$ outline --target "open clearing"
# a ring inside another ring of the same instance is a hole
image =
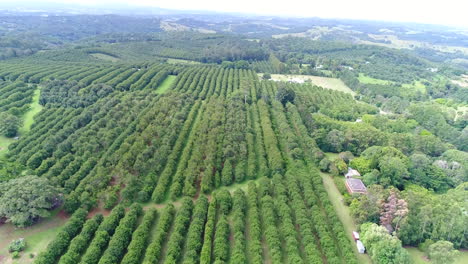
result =
[[[167,63],[172,64],[201,64],[200,62],[196,61],[180,59],[168,58],[167,61]]]
[[[34,116],[42,110],[42,106],[39,103],[40,93],[40,89],[37,89],[34,94],[33,99],[33,101],[30,106],[30,109],[24,114],[23,119],[23,125],[21,129],[20,130],[20,134],[23,134],[29,131],[34,121]]]
[[[366,75],[362,73],[359,73],[359,75],[358,79],[360,83],[369,84],[389,85],[392,84],[392,82],[387,80],[377,79]]]
[[[460,79],[458,80],[452,80],[453,83],[465,88],[468,88],[468,75],[462,75]]]
[[[391,81],[379,79],[368,76],[362,73],[359,73],[359,75],[358,79],[360,83],[367,84],[387,85],[391,85],[395,83]],[[417,80],[419,81],[415,81],[412,83],[408,84],[402,84],[401,86],[406,89],[424,92],[426,92],[426,87],[421,80]]]
[[[4,136],[0,136],[0,159],[3,155],[4,156],[8,149],[8,145],[15,141],[14,139],[5,137]]]
[[[409,253],[414,264],[428,264],[433,263],[425,257],[424,253],[417,248],[415,247],[405,247]],[[468,263],[468,251],[465,250],[460,252],[459,256],[458,256],[453,264],[464,264]]]
[[[343,224],[347,235],[350,240],[353,241],[352,232],[353,231],[357,230],[355,223],[350,214],[349,208],[343,203],[343,197],[335,185],[331,175],[326,173],[320,173],[322,177],[323,183],[331,202],[335,209],[339,218]],[[359,263],[364,263],[371,264],[372,262],[367,254],[359,254],[356,247],[353,242],[353,246],[352,247],[358,259]]]
[[[119,61],[121,59],[117,58],[117,57],[102,53],[90,53],[89,55],[92,57],[102,60],[106,61],[115,62]]]
[[[53,214],[48,218],[44,219],[31,227],[25,228],[17,228],[11,224],[4,224],[0,225],[0,264],[19,263],[17,264],[32,263],[34,259],[31,259],[28,255],[32,253],[36,255],[40,252],[44,250],[49,242],[54,239],[59,229],[68,219],[61,214],[58,209],[51,213]],[[21,253],[21,257],[13,262],[8,251],[8,244],[13,240],[18,239],[19,238],[26,238],[27,248]]]
[[[169,75],[158,87],[156,90],[156,93],[161,94],[165,93],[171,86],[174,81],[175,81],[176,77],[175,75]]]
[[[272,74],[271,76],[273,81],[290,81],[291,79],[298,80],[309,81],[318,86],[328,89],[335,90],[343,92],[348,93],[354,96],[355,92],[353,91],[347,86],[339,79],[335,78],[315,76],[311,75],[299,75],[277,74]]]

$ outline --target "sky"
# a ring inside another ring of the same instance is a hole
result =
[[[148,6],[182,10],[202,10],[226,12],[236,12],[265,15],[274,15],[308,17],[337,18],[407,22],[412,22],[458,26],[468,28],[468,0],[462,0],[31,0],[35,3],[40,2],[71,3],[88,6],[122,4],[141,6]],[[0,2],[10,2],[13,0],[0,0]]]

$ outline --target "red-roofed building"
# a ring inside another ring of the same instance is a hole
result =
[[[360,179],[351,178],[347,178],[345,182],[346,187],[347,189],[350,194],[358,193],[363,194],[367,194],[367,189],[364,184]]]

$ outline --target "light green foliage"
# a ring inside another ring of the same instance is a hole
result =
[[[434,264],[448,264],[453,263],[456,257],[458,256],[459,252],[453,248],[453,244],[447,241],[442,241],[442,240],[434,243],[428,247],[428,255],[431,260]]]
[[[386,228],[373,223],[366,223],[361,226],[361,231],[360,236],[363,243],[368,253],[372,259],[375,263],[384,264],[407,264],[411,263],[411,261],[408,252],[403,248],[400,240],[396,237],[389,234]]]
[[[15,240],[10,243],[8,247],[8,251],[11,252],[18,252],[23,251],[26,247],[26,242],[24,238],[20,238],[20,239]]]

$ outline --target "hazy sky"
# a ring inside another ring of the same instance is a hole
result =
[[[117,3],[122,3],[131,5],[150,6],[174,9],[222,11],[280,15],[291,16],[314,16],[328,18],[343,18],[375,20],[414,22],[463,26],[468,29],[468,0],[33,0],[33,2],[46,2],[69,3],[88,5],[93,5],[100,4],[111,5]],[[10,2],[13,0],[0,0],[0,2]]]

